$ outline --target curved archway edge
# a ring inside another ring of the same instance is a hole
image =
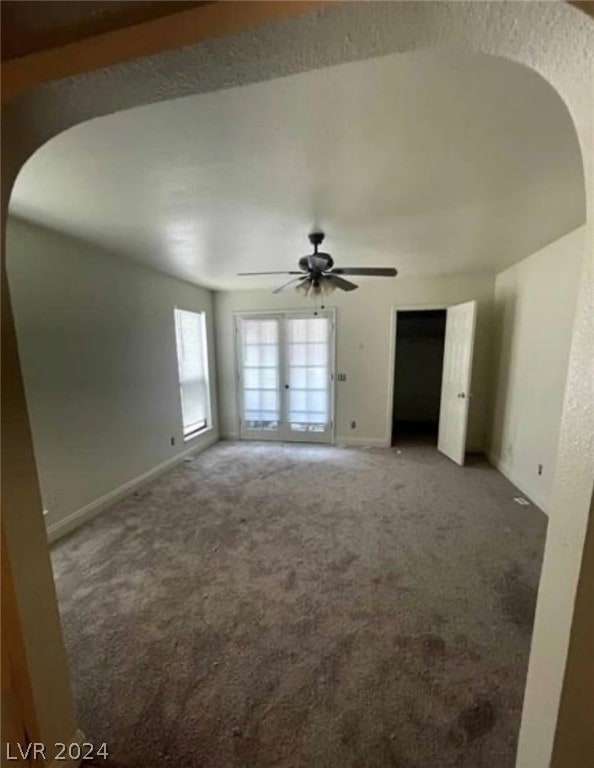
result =
[[[11,188],[21,166],[38,147],[60,132],[83,121],[131,107],[222,88],[233,87],[333,64],[421,48],[447,48],[472,50],[509,59],[535,70],[555,89],[567,107],[577,133],[584,164],[587,218],[583,258],[583,273],[574,330],[560,440],[558,470],[538,604],[517,763],[518,768],[544,768],[550,764],[572,626],[574,597],[577,589],[592,495],[592,340],[592,271],[594,200],[594,25],[589,17],[565,3],[537,2],[518,3],[482,2],[328,3],[289,19],[259,19],[260,24],[229,36],[207,38],[196,45],[167,51],[37,86],[3,108],[2,163],[2,244],[4,249],[6,212]],[[23,636],[23,665],[27,666],[29,688],[22,706],[32,712],[35,739],[51,742],[70,738],[76,726],[60,632],[22,383],[5,275],[3,270],[2,332],[3,410],[3,452],[3,530],[13,574],[15,605]],[[29,635],[42,620],[49,629],[41,643]],[[561,609],[553,594],[565,594],[567,605]],[[51,686],[53,700],[47,712],[47,686]],[[37,610],[42,601],[45,606],[43,617]]]

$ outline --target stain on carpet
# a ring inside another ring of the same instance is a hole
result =
[[[518,565],[514,565],[504,573],[498,585],[498,589],[503,608],[511,622],[519,629],[529,634],[532,632],[537,592],[537,586],[527,581]]]
[[[444,640],[440,635],[428,634],[422,638],[423,647],[429,657],[439,657],[444,655],[446,649],[446,645]]]
[[[429,447],[408,447],[406,451],[341,449],[324,446],[220,443],[121,501],[53,548],[52,558],[67,649],[81,726],[92,743],[108,742],[112,768],[145,768],[149,765],[182,768],[483,768],[513,768],[534,609],[547,518],[534,506],[519,509],[512,499],[518,491],[482,460],[462,470]],[[312,488],[311,476],[323,476],[323,482]]]
[[[458,724],[466,734],[467,740],[472,741],[483,736],[493,729],[496,717],[494,708],[492,702],[488,699],[481,698],[477,700],[473,705],[464,709],[460,714],[458,718]]]

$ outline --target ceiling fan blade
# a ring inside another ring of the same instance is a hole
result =
[[[329,274],[361,276],[376,276],[395,277],[398,271],[394,268],[386,268],[380,267],[376,268],[368,267],[354,267],[352,268],[334,268]]]
[[[291,279],[291,280],[274,290],[273,293],[278,293],[283,292],[286,290],[297,288],[296,284],[300,284],[309,280],[309,276],[307,275],[303,276],[301,272],[301,277]]]
[[[303,275],[303,271],[271,271],[269,272],[256,272],[242,273],[238,273],[238,276],[249,276],[272,275]]]
[[[324,275],[324,279],[328,282],[335,286],[335,287],[345,291],[352,291],[360,287],[349,281],[343,279],[333,274],[328,274]]]

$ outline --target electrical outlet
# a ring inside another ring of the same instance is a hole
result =
[[[172,447],[173,446],[175,445],[175,438],[173,435],[170,439],[170,443]]]
[[[346,380],[346,374],[342,373],[338,373],[337,376],[337,380],[341,382],[347,381]]]
[[[352,420],[354,421],[351,421],[351,429],[356,429],[356,421]]]
[[[543,473],[543,466],[542,464],[538,464],[538,475],[542,475]]]

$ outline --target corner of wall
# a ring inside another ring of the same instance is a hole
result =
[[[177,465],[190,455],[197,455],[216,443],[220,440],[219,432],[213,429],[210,434],[204,436],[198,444],[194,444],[162,463],[77,510],[47,527],[48,542],[53,543],[74,531],[120,500],[128,496],[141,487],[152,481]]]

